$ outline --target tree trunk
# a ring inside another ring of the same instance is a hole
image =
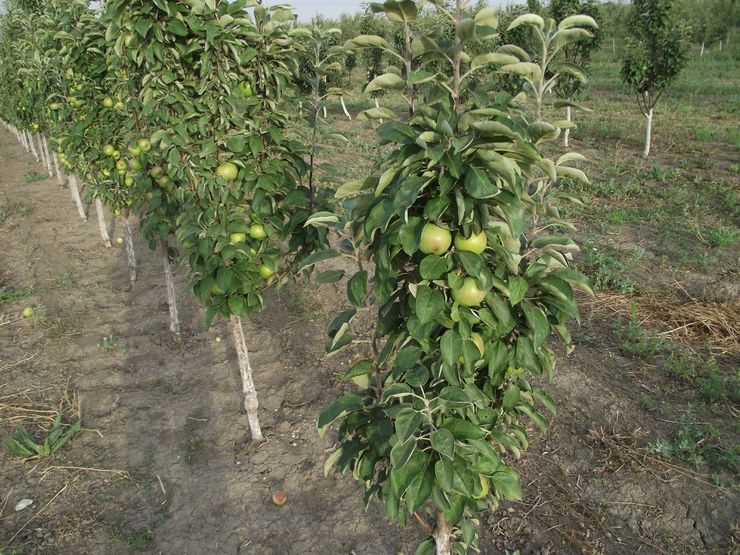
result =
[[[616,53],[616,42],[614,38],[612,40],[612,52],[615,53]]]
[[[40,161],[40,158],[36,148],[35,142],[33,136],[34,135],[29,132],[27,132],[27,136],[31,149],[31,151],[33,155],[37,161]]]
[[[328,115],[327,112],[327,108],[325,104],[322,108],[323,114],[323,118],[326,119],[327,119]]]
[[[74,174],[70,174],[69,179],[69,186],[71,194],[73,201],[77,207],[79,215],[83,220],[87,221],[87,215],[83,206],[80,196],[78,185],[76,178]]]
[[[647,120],[646,129],[646,136],[644,149],[643,154],[643,158],[647,158],[650,152],[652,135],[652,126],[654,110],[651,107],[646,115]]]
[[[341,95],[339,98],[344,113],[350,122],[351,120],[352,122],[352,117],[347,108],[343,97]]]
[[[50,163],[47,159],[46,154],[44,147],[44,139],[42,134],[38,133],[36,135],[38,143],[38,148],[40,155],[42,167],[48,172],[49,172]]]
[[[19,134],[21,141],[21,143],[24,148],[27,152],[31,149],[27,141],[26,137],[25,132],[21,131]]]
[[[719,51],[721,52],[723,49],[723,40],[720,40],[719,43]]]
[[[299,114],[302,118],[303,114],[303,102],[301,101],[300,100],[298,104],[299,106]]]
[[[96,208],[101,236],[106,247],[112,247],[109,234],[106,225],[102,202],[99,198],[96,198],[94,202]]]
[[[252,370],[249,359],[249,355],[246,343],[241,320],[239,316],[231,315],[230,320],[234,341],[237,351],[240,374],[242,379],[244,398],[244,406],[246,410],[253,442],[264,442],[264,437],[261,430],[258,415],[258,402],[257,395],[252,376]]]
[[[437,523],[433,533],[436,546],[436,555],[451,555],[452,541],[452,529],[443,512],[438,512],[437,519]]]
[[[52,163],[50,152],[48,145],[48,141],[45,135],[42,135],[43,143],[44,150],[47,162],[48,168],[49,177],[54,177],[54,169]]]
[[[569,147],[570,128],[566,128],[564,134],[564,147],[567,148]],[[569,106],[567,107],[566,108],[566,121],[570,123],[572,120],[571,111],[571,107]]]
[[[377,108],[380,108],[379,101],[377,97],[374,100],[376,109]],[[379,121],[381,125],[383,124],[383,120],[382,117]]]
[[[700,57],[703,57],[705,52],[705,43],[706,42],[702,41],[700,51]]]
[[[128,267],[129,271],[130,281],[133,284],[137,279],[137,264],[133,241],[132,231],[130,226],[128,210],[124,217],[124,241],[126,246]]]
[[[173,275],[170,261],[168,240],[162,240],[161,246],[164,268],[170,319],[170,331],[178,337],[181,332],[176,297],[176,293]]]
[[[52,159],[56,174],[57,178],[58,184],[63,187],[65,182],[59,166],[58,159],[56,152],[52,150]]]

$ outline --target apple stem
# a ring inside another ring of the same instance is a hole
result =
[[[181,332],[176,297],[176,293],[173,275],[170,260],[168,239],[166,239],[161,242],[161,247],[163,260],[166,286],[170,318],[170,329],[178,338]]]
[[[99,198],[95,198],[95,206],[97,213],[100,232],[104,243],[106,247],[112,247],[109,234],[106,225],[102,202]]]
[[[81,200],[77,181],[75,176],[72,173],[69,177],[69,186],[73,201],[77,207],[79,215],[83,220],[87,221],[87,215],[84,208]]]
[[[253,442],[265,442],[260,425],[258,417],[258,402],[256,389],[252,377],[252,370],[249,359],[249,354],[246,343],[241,320],[239,316],[232,314],[230,320],[234,340],[237,352],[240,374],[242,379],[244,398],[244,406],[246,410]]]
[[[124,239],[126,246],[128,266],[129,270],[130,282],[133,284],[137,279],[137,262],[134,248],[132,232],[129,221],[128,214],[126,214],[124,218]]]
[[[63,176],[59,166],[58,159],[56,152],[52,150],[52,160],[54,165],[55,171],[57,178],[58,184],[63,187],[65,183],[64,176]]]

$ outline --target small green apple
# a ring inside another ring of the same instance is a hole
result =
[[[420,251],[427,254],[435,254],[440,255],[448,250],[452,242],[452,237],[450,231],[434,224],[426,224],[422,229],[420,241]]]
[[[250,237],[256,240],[262,240],[266,238],[267,234],[265,230],[263,225],[259,224],[253,224],[249,229],[249,233]]]

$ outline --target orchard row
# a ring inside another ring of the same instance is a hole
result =
[[[366,351],[346,375],[358,388],[336,400],[319,418],[319,433],[338,422],[337,446],[325,466],[352,473],[363,489],[366,503],[379,498],[389,518],[404,526],[412,517],[430,532],[416,553],[464,553],[478,548],[477,514],[522,494],[512,462],[528,445],[527,420],[546,430],[542,408],[555,412],[551,398],[532,382],[532,376],[552,377],[556,357],[548,341],[553,334],[571,349],[567,320],[578,317],[574,289],[591,290],[585,278],[570,267],[577,245],[566,235],[573,226],[561,218],[559,204],[580,201],[558,190],[559,179],[588,180],[574,165],[584,157],[570,151],[548,159],[541,148],[574,126],[570,120],[545,122],[545,98],[560,85],[585,82],[585,73],[567,57],[599,28],[593,18],[563,9],[556,20],[533,14],[519,15],[504,31],[521,31],[533,48],[501,43],[497,10],[472,8],[468,0],[430,1],[423,9],[411,0],[391,0],[370,6],[398,29],[398,45],[366,32],[335,46],[336,29],[296,26],[290,9],[246,0],[108,0],[100,11],[74,0],[10,0],[0,28],[0,116],[61,180],[60,163],[82,216],[77,180],[84,180],[88,197],[96,203],[104,233],[103,205],[123,218],[131,281],[137,278],[129,216],[135,212],[145,241],[161,251],[166,270],[173,333],[179,331],[170,264],[175,259],[188,268],[191,291],[204,306],[208,326],[216,316],[230,320],[244,385],[245,405],[253,440],[262,441],[256,391],[241,319],[265,307],[265,291],[295,278],[313,278],[320,283],[347,281],[348,307],[329,324],[328,354],[352,347]],[[374,175],[333,188],[322,181],[317,162],[325,138],[318,122],[328,99],[343,92],[329,85],[346,56],[373,51],[392,63],[369,82],[365,92],[386,91],[401,96],[406,108],[403,118],[387,108],[373,107],[361,116],[376,126],[383,157]],[[345,255],[358,262],[356,273],[330,269],[316,275],[315,264]],[[354,322],[362,311],[375,315],[370,337],[355,337]],[[511,82],[516,90],[486,90],[484,76],[493,74]],[[298,98],[308,111],[307,124],[296,122],[290,102]],[[431,30],[420,24],[430,9],[445,26]]]

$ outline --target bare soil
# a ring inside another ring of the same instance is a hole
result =
[[[27,463],[0,450],[0,553],[59,554],[190,553],[411,555],[424,533],[414,527],[403,530],[387,523],[377,502],[364,509],[361,494],[350,476],[323,475],[323,462],[334,439],[317,437],[315,423],[320,412],[348,385],[339,382],[353,354],[324,358],[326,320],[343,304],[343,287],[291,288],[273,295],[266,310],[246,324],[267,443],[255,448],[249,441],[234,350],[224,322],[206,331],[201,311],[187,291],[183,268],[177,272],[184,334],[180,343],[169,334],[165,286],[159,257],[138,240],[140,280],[131,288],[122,247],[104,248],[93,222],[80,221],[67,190],[49,179],[28,183],[23,176],[41,168],[4,129],[0,134],[0,287],[8,291],[34,287],[29,297],[0,303],[0,426],[4,438],[21,422],[41,438],[52,413],[62,405],[68,422],[81,415],[84,431],[52,457]],[[719,469],[715,476],[644,454],[644,444],[675,431],[680,417],[669,409],[692,395],[625,358],[612,338],[610,322],[596,320],[588,332],[595,336],[562,361],[551,389],[560,410],[547,436],[537,435],[523,459],[514,463],[526,485],[523,503],[506,504],[481,519],[481,552],[488,555],[518,548],[525,554],[737,553],[739,509],[734,475]],[[640,400],[644,391],[661,392],[667,411],[644,408]],[[277,508],[270,499],[275,490],[287,491],[288,504]],[[25,306],[35,306],[36,317],[24,320],[20,315]],[[34,503],[18,513],[15,504],[26,497]]]

